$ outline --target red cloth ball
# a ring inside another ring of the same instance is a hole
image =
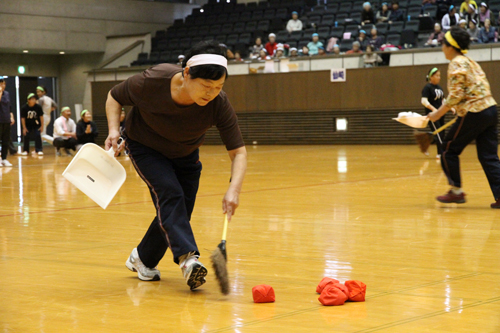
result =
[[[349,298],[349,292],[348,288],[344,285],[340,283],[336,282],[330,284],[327,286],[333,286],[339,289]]]
[[[366,284],[360,281],[354,280],[350,280],[345,282],[345,286],[346,286],[349,292],[349,301],[359,302],[363,302],[365,301],[366,289]]]
[[[320,282],[317,287],[316,290],[317,293],[321,294],[324,289],[328,284],[333,283],[339,283],[339,281],[335,279],[327,277],[324,277]]]
[[[275,295],[274,291],[272,287],[268,285],[262,284],[263,285],[258,285],[252,288],[253,299],[255,303],[264,303],[275,302]]]
[[[343,305],[348,298],[343,291],[336,287],[330,284],[328,284],[323,290],[319,298],[317,299],[325,306],[330,306]]]

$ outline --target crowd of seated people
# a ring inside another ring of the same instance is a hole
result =
[[[184,53],[195,43],[205,39],[214,39],[226,45],[233,53],[229,58],[237,62],[260,59],[291,57],[291,50],[295,48],[293,57],[316,56],[331,54],[335,55],[347,53],[348,51],[365,52],[368,45],[373,47],[373,52],[419,47],[435,47],[441,44],[443,34],[453,26],[458,25],[469,32],[473,43],[493,43],[498,41],[498,33],[495,25],[499,18],[500,0],[491,0],[482,3],[471,0],[399,0],[371,0],[371,2],[360,0],[262,0],[254,3],[238,4],[235,0],[221,1],[209,0],[207,5],[193,10],[193,14],[182,20],[176,20],[173,26],[165,31],[159,31],[152,41],[153,48],[150,54],[143,54],[131,65],[150,65],[162,62],[170,62],[177,63],[177,56]],[[353,46],[354,42],[359,43],[359,49]],[[265,41],[258,36],[267,37]],[[267,52],[264,56],[262,48]],[[278,54],[278,47],[282,48]]]

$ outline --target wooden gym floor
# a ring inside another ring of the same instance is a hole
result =
[[[142,282],[123,265],[131,251],[138,243],[152,220],[154,212],[147,189],[125,156],[118,158],[128,171],[128,179],[107,210],[103,210],[60,176],[71,158],[55,157],[52,149],[46,148],[44,158],[10,157],[13,167],[0,169],[1,185],[0,225],[0,332],[344,332],[500,332],[500,211],[488,208],[493,199],[472,145],[467,148],[462,157],[462,171],[468,202],[463,205],[441,205],[433,199],[449,189],[435,158],[426,158],[413,146],[249,146],[249,167],[240,206],[229,229],[228,240],[229,272],[233,292],[227,297],[220,296],[211,267],[207,282],[199,291],[190,292],[168,251],[160,266],[162,281]],[[192,222],[202,256],[201,261],[209,267],[209,254],[219,244],[222,226],[221,200],[228,184],[230,164],[224,149],[218,146],[204,146],[202,150],[203,171],[200,191]],[[316,286],[324,275],[343,280],[358,279],[368,285],[366,303],[346,303],[338,307],[322,307],[317,299]],[[251,288],[259,283],[274,286],[277,300],[274,304],[253,304]]]

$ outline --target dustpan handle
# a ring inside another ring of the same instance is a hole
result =
[[[115,156],[115,151],[112,146],[108,151],[105,152],[110,156],[113,157]],[[117,143],[117,145],[119,148],[124,141],[123,137],[120,137]]]

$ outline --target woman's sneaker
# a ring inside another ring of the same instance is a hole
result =
[[[4,159],[5,160],[1,160],[0,164],[2,165],[0,166],[7,167],[11,167],[12,165],[9,161]]]
[[[19,155],[22,156],[27,156],[28,154],[28,152],[26,151],[21,152]]]
[[[42,151],[38,151],[40,152],[37,152],[38,156],[43,156],[44,155]]]
[[[451,189],[449,192],[444,195],[440,196],[439,196],[435,199],[438,199],[436,200],[442,203],[465,203],[466,201],[465,197],[466,195],[465,193],[455,194]]]
[[[159,270],[155,268],[149,268],[144,265],[139,257],[138,253],[137,248],[134,248],[131,254],[126,262],[126,267],[130,270],[138,273],[139,280],[148,281],[156,281],[160,280],[161,275]]]
[[[196,255],[195,252],[190,252],[180,257],[179,256],[180,265],[183,275],[187,283],[191,290],[198,288],[206,282],[205,276],[207,275],[207,270],[202,263],[198,261],[199,255]]]

